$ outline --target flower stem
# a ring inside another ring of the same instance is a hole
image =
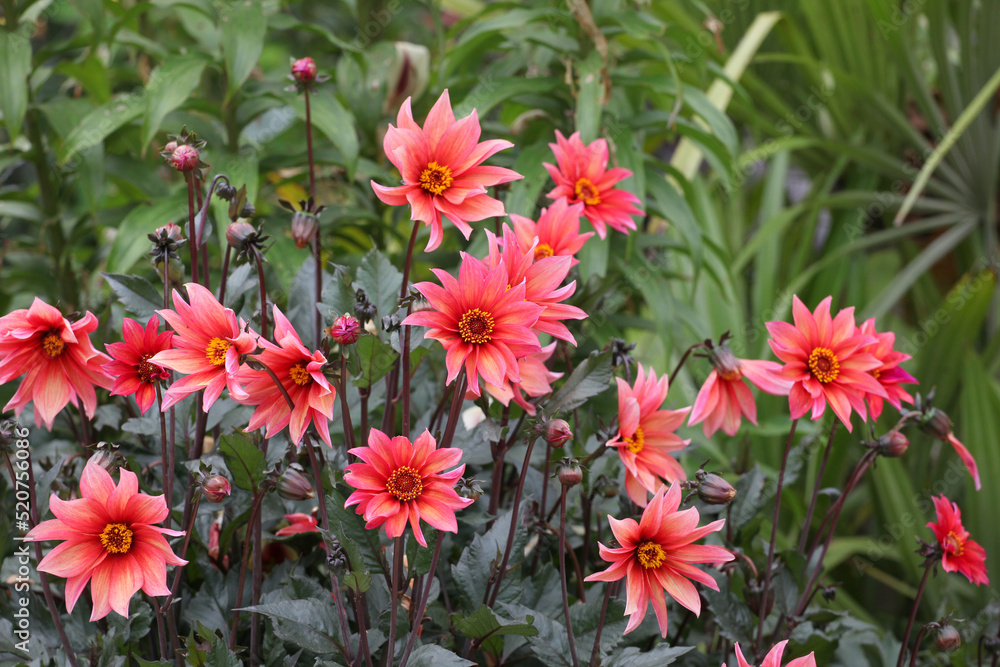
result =
[[[936,563],[935,564],[925,567],[925,571],[918,589],[907,625],[897,661],[897,667],[902,667],[905,657],[907,644],[929,576],[932,571],[936,569]],[[914,653],[917,647],[915,645]]]
[[[249,564],[249,559],[252,549],[246,549],[241,560],[236,599],[234,607],[229,645],[230,651],[235,648],[239,620],[243,597],[246,575]],[[266,491],[262,489],[255,492],[250,516],[248,521],[244,546],[248,545],[251,541],[253,527]]]
[[[694,350],[705,347],[705,343],[698,343],[693,345],[686,350],[679,361],[669,378],[672,384],[680,370],[681,370],[687,359]]]
[[[221,304],[224,304],[225,295],[227,286],[229,268],[232,250],[232,246],[227,244],[226,251],[224,258],[222,269],[220,285],[220,290],[218,299]]]
[[[504,578],[511,553],[513,549],[513,545],[519,518],[519,511],[525,482],[532,452],[536,437],[532,437],[527,444],[524,462],[522,468],[516,493],[514,497],[509,529],[505,550],[499,567],[495,574],[495,580],[491,589],[489,589],[487,606],[492,608],[495,604]]]
[[[393,566],[391,578],[390,595],[390,625],[385,663],[388,667],[392,667],[394,663],[393,657],[394,653],[397,621],[398,599],[403,572],[404,538],[400,535],[394,539],[393,552]]]
[[[764,583],[761,591],[762,609],[766,609],[766,603],[768,596],[771,580],[778,526],[782,492],[785,472],[794,435],[797,427],[798,419],[792,421],[786,443],[778,478],[772,522],[772,529],[769,544]],[[763,627],[765,618],[767,614],[762,612],[759,616],[755,649],[759,652],[763,636]]]
[[[410,395],[411,373],[410,354],[411,332],[412,327],[408,325],[403,326],[401,365],[402,369],[402,412],[401,435],[408,439],[410,435]],[[411,305],[407,310],[408,315],[412,310]]]
[[[266,284],[263,266],[263,259],[258,249],[253,248],[254,263],[256,266],[258,275],[259,293],[261,313],[261,328],[260,335],[265,339],[269,339],[268,330],[268,323],[266,311],[267,302],[266,289]],[[289,407],[294,408],[294,405]]]
[[[188,526],[179,556],[180,559],[185,560],[186,555],[194,529],[199,503],[200,505],[201,494],[199,493],[194,499],[190,520]],[[171,604],[179,589],[180,582],[183,566],[176,566],[170,594],[166,598],[161,608],[164,612],[168,611]]]
[[[605,622],[607,610],[613,586],[610,582],[606,584],[606,590],[602,605],[596,630],[594,643],[588,667],[597,667],[599,659],[599,653],[600,641]]]
[[[826,468],[839,421],[835,418],[832,423],[823,458],[819,468],[807,513],[805,518],[798,548],[800,554],[804,553],[809,531],[824,473]]]
[[[561,592],[567,635],[573,667],[579,667],[579,661],[576,648],[569,607],[567,585],[567,578],[565,560],[566,544],[565,540],[567,491],[569,487],[562,485],[560,503],[559,546],[559,561]]]
[[[86,414],[80,398],[78,396],[76,403],[80,416],[81,426],[82,445],[86,447],[92,444],[92,436],[91,436],[89,419]]]
[[[441,440],[438,444],[438,448],[450,448],[452,443],[467,389],[467,377],[463,369],[456,381],[455,390],[444,433]]]
[[[404,667],[414,646],[416,637],[421,626],[423,617],[428,601],[431,589],[434,581],[434,577],[440,554],[444,535],[443,531],[438,531],[436,542],[427,576],[427,580],[417,600],[416,613],[414,617],[410,635],[400,660],[399,667]]]
[[[342,348],[340,358],[340,380],[339,385],[341,409],[345,444],[345,449],[348,451],[355,447],[355,441],[353,428],[349,406],[347,402],[347,369],[346,358]],[[349,461],[353,456],[348,454]]]
[[[359,593],[354,596],[359,635],[359,641],[360,649],[365,661],[366,667],[372,667],[371,655],[367,637],[367,632],[365,624],[365,616],[363,603],[364,599],[364,595]]]
[[[313,144],[311,114],[311,109],[309,89],[307,86],[304,90],[304,99],[306,119],[306,130],[307,150],[309,173],[309,189],[310,197],[315,201],[316,192],[315,177],[315,165],[313,151]]]
[[[172,520],[171,512],[173,504],[173,493],[174,465],[172,447],[167,437],[166,414],[160,409],[159,414],[161,434],[161,450],[163,470],[164,477],[163,482],[164,496],[167,504],[168,511],[164,524],[165,528],[170,528]],[[157,396],[158,406],[162,405],[162,391],[158,381],[155,386]]]
[[[199,283],[199,261],[198,250],[199,241],[195,226],[195,209],[194,186],[194,179],[191,172],[186,172],[185,177],[188,193],[188,205],[189,223],[188,242],[190,253],[190,258],[192,282]]]

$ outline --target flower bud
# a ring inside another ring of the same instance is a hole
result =
[[[429,80],[430,68],[430,54],[428,48],[422,45],[405,42],[394,42],[396,57],[389,67],[386,79],[386,96],[384,106],[386,112],[397,109],[407,97],[418,98],[425,89]]]
[[[308,246],[312,241],[315,236],[318,229],[318,217],[305,211],[300,210],[294,213],[291,224],[291,228],[293,239],[298,249],[302,249]]]
[[[221,475],[213,475],[202,479],[201,486],[205,498],[214,503],[218,503],[222,501],[231,494],[231,486],[229,480],[225,477]]]
[[[575,459],[566,459],[560,467],[557,475],[560,482],[564,487],[572,487],[581,483],[582,479],[582,470],[578,463]]]
[[[473,479],[460,478],[455,488],[455,490],[460,497],[471,499],[476,502],[483,493],[483,491],[479,484]]]
[[[119,447],[115,444],[102,441],[94,445],[94,452],[87,463],[97,465],[110,473],[114,473],[121,466],[125,464],[124,458],[118,451]]]
[[[333,340],[342,345],[349,345],[355,343],[360,336],[361,330],[361,324],[356,318],[349,314],[344,314],[337,318],[329,330],[329,335]]]
[[[161,153],[166,153],[172,155],[178,146],[177,140],[172,140],[163,146]]]
[[[303,469],[297,464],[291,464],[282,474],[277,484],[277,492],[280,497],[287,500],[298,501],[314,498],[315,492],[311,484],[305,474]]]
[[[356,300],[354,307],[355,315],[360,322],[368,323],[369,321],[373,320],[377,313],[377,309],[375,305],[370,302],[363,290],[358,289],[355,296]]]
[[[952,432],[951,427],[952,423],[948,415],[941,410],[936,408],[930,408],[920,419],[918,423],[921,429],[926,433],[941,440],[947,441]]]
[[[169,161],[170,165],[175,169],[182,172],[189,172],[195,170],[198,166],[200,159],[200,155],[198,149],[193,146],[186,144],[181,144],[176,147],[171,154]]]
[[[877,444],[878,453],[883,456],[889,458],[900,457],[906,452],[909,446],[909,442],[905,435],[895,429],[880,437]]]
[[[564,420],[560,419],[554,419],[546,422],[543,433],[543,437],[548,444],[554,447],[563,447],[567,441],[572,440],[573,434],[568,423]]]
[[[294,61],[291,67],[291,73],[297,83],[309,83],[315,80],[318,72],[317,66],[314,60],[308,56]]]
[[[707,504],[716,505],[727,505],[736,497],[737,491],[728,481],[714,473],[708,473],[700,480],[697,492],[698,498]]]
[[[709,359],[720,377],[725,380],[730,381],[738,380],[742,378],[741,366],[739,361],[730,349],[726,344],[713,346],[709,353]]]
[[[229,244],[236,250],[243,250],[249,238],[257,232],[249,222],[236,222],[230,224],[226,230],[226,237]]]
[[[957,629],[951,625],[943,625],[938,631],[934,639],[935,644],[939,650],[947,652],[952,652],[961,646],[961,636]]]

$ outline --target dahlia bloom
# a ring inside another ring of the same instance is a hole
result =
[[[459,497],[452,487],[465,470],[464,464],[449,472],[442,471],[459,463],[463,451],[454,448],[436,450],[436,441],[426,429],[414,442],[403,436],[389,438],[385,433],[373,428],[369,433],[368,447],[351,448],[350,453],[360,458],[361,462],[347,465],[344,481],[356,489],[346,501],[345,507],[357,505],[356,513],[364,515],[368,529],[384,526],[389,539],[402,535],[408,522],[420,546],[428,546],[419,524],[421,520],[442,531],[457,532],[456,510],[464,508],[473,503],[472,499]]]
[[[156,387],[161,380],[170,380],[170,373],[158,366],[148,362],[150,358],[162,351],[171,349],[174,331],[159,332],[159,319],[155,315],[149,319],[144,327],[131,318],[124,318],[122,330],[124,342],[108,344],[106,348],[113,360],[103,365],[103,370],[116,379],[110,391],[112,395],[133,395],[143,415],[152,404],[156,395]]]
[[[175,331],[174,349],[161,351],[149,359],[149,363],[171,369],[187,376],[176,381],[167,389],[161,410],[165,411],[191,393],[204,389],[203,408],[206,413],[227,387],[233,400],[245,400],[250,397],[237,382],[241,356],[251,353],[257,348],[257,334],[248,330],[245,321],[237,318],[234,312],[221,304],[208,289],[196,283],[186,283],[186,289],[190,303],[184,300],[177,291],[173,291],[174,310],[161,310],[157,311]]]
[[[962,523],[960,510],[957,505],[942,495],[933,499],[938,523],[930,522],[926,524],[934,532],[940,548],[943,552],[941,559],[943,569],[947,572],[959,572],[968,578],[971,583],[978,585],[990,585],[985,564],[987,555],[983,547],[969,538],[969,534]]]
[[[546,333],[575,345],[576,341],[562,320],[571,319],[578,320],[587,318],[587,314],[580,308],[560,303],[575,293],[576,281],[561,287],[569,272],[572,260],[569,256],[547,257],[535,261],[534,246],[522,247],[510,227],[504,223],[502,250],[496,236],[487,229],[488,247],[488,257],[484,260],[491,269],[502,265],[507,268],[507,285],[525,284],[525,300],[545,308],[533,326],[533,331]]]
[[[482,162],[499,151],[514,146],[511,142],[500,140],[479,141],[481,130],[476,110],[457,122],[452,110],[448,90],[445,90],[429,112],[423,128],[417,125],[412,116],[410,98],[406,99],[398,112],[397,127],[390,125],[384,139],[384,150],[389,160],[402,174],[403,186],[387,187],[370,182],[380,201],[392,206],[411,205],[411,220],[419,220],[430,226],[430,237],[426,250],[431,252],[441,244],[443,232],[441,215],[446,216],[468,240],[472,230],[468,222],[505,215],[504,204],[486,194],[486,187],[524,178],[512,170],[500,167],[482,166]]]
[[[788,640],[783,640],[772,647],[772,648],[765,657],[760,667],[781,667],[781,658]],[[807,656],[795,659],[787,663],[786,667],[816,667],[814,652],[810,652]],[[739,667],[753,667],[745,658],[737,642],[735,649]],[[724,663],[721,667],[727,667]]]
[[[687,423],[692,426],[703,422],[703,431],[706,437],[711,437],[720,427],[728,436],[734,436],[738,431],[743,415],[753,424],[757,425],[755,400],[745,379],[761,390],[774,395],[787,395],[792,383],[778,376],[781,366],[775,362],[756,360],[737,359],[726,345],[712,348],[709,357],[714,367],[698,394]]]
[[[793,314],[795,325],[782,322],[767,322],[766,326],[773,339],[768,341],[773,351],[785,364],[779,376],[792,382],[789,397],[791,417],[796,420],[811,410],[811,419],[815,420],[823,416],[827,403],[848,429],[852,430],[851,419],[852,409],[857,411],[864,422],[866,418],[865,398],[870,395],[888,399],[886,391],[870,372],[882,366],[882,361],[864,349],[878,342],[875,337],[861,332],[855,324],[853,307],[843,309],[832,319],[830,312],[832,297],[825,298],[817,307],[815,313],[811,313],[797,296],[793,296]]]
[[[647,505],[647,493],[656,493],[662,486],[664,480],[671,482],[685,479],[685,473],[678,461],[671,456],[670,452],[682,449],[691,441],[682,439],[673,432],[682,425],[691,408],[675,410],[660,410],[668,391],[668,379],[666,375],[658,380],[655,371],[650,370],[648,377],[639,364],[637,378],[634,386],[630,387],[625,380],[617,377],[619,413],[619,430],[617,435],[608,442],[607,446],[616,448],[625,468],[625,485],[629,498],[642,508]]]
[[[545,162],[544,165],[557,185],[547,196],[552,199],[565,198],[569,204],[584,203],[583,214],[592,225],[601,239],[607,237],[606,225],[625,234],[637,228],[631,216],[644,214],[637,206],[639,200],[634,194],[613,187],[620,181],[632,175],[632,171],[622,168],[608,169],[609,154],[606,139],[598,139],[588,145],[583,145],[579,132],[573,133],[567,140],[557,129],[556,134],[557,143],[549,145],[556,157],[558,167]]]
[[[280,529],[275,532],[275,536],[282,537],[303,533],[318,533],[319,531],[317,519],[312,515],[301,513],[294,513],[285,516],[284,518],[289,521],[289,525]]]
[[[309,352],[288,320],[275,305],[273,309],[275,344],[263,338],[258,341],[264,352],[252,357],[272,370],[295,405],[291,408],[267,371],[241,367],[237,379],[249,397],[235,399],[241,404],[257,406],[246,429],[251,431],[266,427],[265,437],[271,438],[288,425],[292,443],[299,444],[310,422],[314,423],[321,438],[328,446],[332,446],[327,423],[332,417],[336,392],[322,373],[322,367],[328,361],[320,351]]]
[[[552,390],[551,383],[562,377],[563,373],[550,372],[545,364],[554,352],[557,343],[555,342],[542,348],[541,352],[529,355],[517,361],[521,382],[513,383],[506,381],[500,386],[484,383],[485,390],[494,398],[507,407],[512,400],[523,409],[529,416],[536,416],[537,408],[525,398],[524,394],[530,397],[535,398],[549,394]],[[473,401],[476,395],[470,391]]]
[[[525,301],[525,283],[511,285],[508,281],[508,270],[503,264],[491,269],[475,258],[463,254],[458,280],[441,269],[431,269],[441,282],[441,286],[427,281],[413,285],[427,300],[433,309],[414,312],[404,320],[403,324],[429,327],[426,337],[438,339],[446,350],[447,384],[456,379],[464,363],[469,388],[476,396],[480,395],[478,380],[480,376],[488,383],[501,387],[505,381],[521,382],[517,360],[541,350],[536,334],[531,330],[544,310],[542,306]]]
[[[559,198],[548,208],[542,210],[537,223],[528,218],[514,214],[508,215],[513,223],[516,236],[523,249],[534,248],[534,258],[538,260],[552,256],[573,256],[579,252],[594,232],[580,233],[580,219],[585,207],[584,203],[569,204],[565,198]],[[574,257],[571,262],[571,267],[579,263]]]
[[[4,411],[13,409],[18,417],[29,402],[33,403],[36,427],[44,422],[50,432],[56,415],[69,403],[81,403],[88,418],[93,418],[96,407],[95,385],[107,389],[112,387],[113,380],[102,368],[102,364],[111,359],[93,347],[89,336],[98,326],[98,319],[90,311],[75,322],[70,322],[55,308],[36,297],[29,309],[18,309],[0,318],[0,386],[26,374],[15,394],[4,407]]]
[[[89,462],[82,473],[80,485],[81,499],[63,501],[55,493],[50,496],[50,508],[57,518],[41,522],[25,535],[25,541],[66,540],[50,551],[37,566],[39,570],[67,579],[65,595],[67,611],[71,613],[86,584],[90,581],[93,606],[90,620],[95,621],[108,615],[112,610],[127,618],[130,598],[141,588],[148,596],[168,595],[170,591],[166,583],[166,566],[188,563],[174,554],[163,535],[180,536],[183,532],[154,526],[168,517],[168,508],[163,496],[150,496],[139,492],[137,477],[130,471],[121,469],[117,487],[110,474],[98,465]]]
[[[691,544],[709,533],[720,531],[726,520],[721,519],[704,526],[698,527],[700,516],[696,507],[678,512],[682,494],[680,486],[673,482],[669,488],[661,487],[643,511],[640,521],[629,518],[622,520],[607,516],[619,548],[611,548],[599,543],[600,558],[612,564],[607,570],[589,576],[584,580],[611,582],[626,577],[627,596],[625,614],[629,616],[626,634],[638,627],[645,617],[648,607],[651,602],[663,637],[667,638],[667,611],[664,592],[668,593],[680,604],[699,617],[701,608],[700,597],[690,579],[718,591],[718,584],[709,574],[693,566],[694,563],[720,563],[734,560],[734,555],[722,547]]]
[[[874,378],[879,382],[886,394],[885,400],[899,410],[902,402],[913,403],[913,397],[902,388],[901,384],[918,384],[917,380],[899,366],[903,362],[910,359],[911,355],[894,350],[895,334],[891,332],[878,333],[875,328],[875,321],[872,317],[859,327],[861,333],[874,337],[877,342],[866,347],[861,351],[869,352],[881,362],[880,366],[871,371]],[[876,395],[867,395],[866,400],[872,420],[877,420],[883,411],[883,398]]]

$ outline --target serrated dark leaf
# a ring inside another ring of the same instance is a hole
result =
[[[637,647],[626,647],[620,651],[613,654],[606,663],[601,663],[608,667],[664,667],[672,663],[682,656],[691,651],[694,647],[673,647],[663,642],[647,652],[641,652]]]
[[[358,388],[369,388],[376,382],[388,374],[398,356],[388,344],[382,342],[376,336],[366,335],[359,339],[356,345],[356,350],[361,371],[361,375],[355,378],[353,382]]]
[[[547,414],[552,415],[571,410],[583,404],[587,399],[604,391],[609,387],[613,376],[611,361],[611,351],[599,353],[593,353],[585,360],[576,366],[572,374],[544,405],[543,411]]]
[[[366,254],[357,270],[357,278],[354,284],[354,290],[363,289],[369,301],[376,306],[377,311],[375,321],[380,321],[382,317],[394,314],[398,308],[399,295],[402,284],[402,274],[378,249],[373,249]]]
[[[139,318],[144,320],[154,315],[156,310],[162,308],[163,299],[162,292],[145,279],[138,276],[122,274],[102,273],[102,276],[116,294],[118,300],[125,308],[127,312]]]
[[[219,449],[233,478],[233,482],[237,487],[251,492],[255,491],[264,478],[264,473],[266,466],[266,456],[245,436],[238,433],[221,437]]]

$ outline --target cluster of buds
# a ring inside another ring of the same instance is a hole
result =
[[[315,498],[315,492],[313,487],[305,473],[304,469],[297,463],[293,463],[283,471],[277,483],[277,492],[280,497],[286,500],[299,501]]]
[[[238,189],[227,183],[219,183],[216,188],[216,194],[221,198],[230,202],[228,211],[228,215],[231,221],[235,222],[241,218],[249,218],[254,216],[256,211],[254,206],[247,201],[247,192],[245,184]]]
[[[294,83],[285,90],[300,92],[311,89],[313,84],[322,83],[330,79],[328,75],[319,73],[317,65],[313,59],[309,57],[292,60],[288,78]]]
[[[279,199],[279,203],[285,208],[293,213],[291,225],[292,236],[297,248],[302,249],[308,246],[316,237],[319,227],[319,215],[326,207],[317,205],[313,197],[306,200],[298,200],[298,207],[284,199]]]
[[[354,314],[361,323],[366,323],[374,319],[377,313],[377,309],[375,305],[370,302],[364,290],[358,289],[355,295]]]
[[[186,173],[209,166],[201,160],[201,152],[207,143],[203,140],[198,140],[196,133],[187,131],[185,125],[179,135],[168,135],[169,139],[161,151],[161,155],[171,167],[178,171]]]
[[[361,332],[361,324],[358,319],[349,314],[343,314],[337,318],[332,325],[325,330],[325,334],[340,345],[350,345],[354,343],[359,339]]]

